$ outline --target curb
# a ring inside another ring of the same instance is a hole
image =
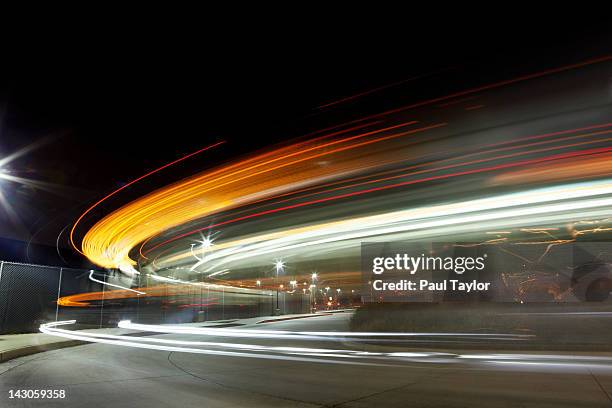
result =
[[[76,346],[86,344],[88,344],[88,342],[77,340],[70,340],[66,341],[62,341],[39,345],[35,345],[18,348],[0,352],[0,364],[16,358],[34,354],[42,352],[50,351],[63,348]]]

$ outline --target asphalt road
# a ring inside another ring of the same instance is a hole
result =
[[[518,357],[504,364],[483,359],[437,358],[433,359],[379,360],[352,360],[323,357],[321,361],[310,362],[224,356],[150,350],[103,344],[89,344],[16,359],[0,365],[0,407],[89,407],[304,407],[315,406],[372,407],[612,407],[612,362],[595,360],[597,364],[576,363],[573,357],[543,356],[536,362]],[[282,330],[346,330],[349,314],[328,316],[256,325],[259,328]],[[9,389],[64,389],[67,398],[54,400],[9,399]],[[154,337],[193,340],[195,335],[160,335]],[[346,349],[351,344],[332,342],[324,347]],[[279,345],[278,340],[256,339],[259,344]],[[227,342],[254,342],[243,339],[223,338]],[[321,342],[308,347],[323,347]]]

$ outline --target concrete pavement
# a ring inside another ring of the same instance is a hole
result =
[[[15,359],[0,366],[11,365],[0,376],[0,406],[89,407],[297,407],[323,406],[330,407],[544,407],[611,407],[612,377],[608,371],[601,372],[565,364],[536,367],[529,365],[456,364],[408,362],[404,364],[351,365],[319,362],[298,362],[146,350],[102,344],[88,344]],[[245,326],[281,330],[346,330],[349,314],[338,314],[329,316]],[[8,399],[10,389],[64,389],[67,396],[64,400],[24,400]],[[193,340],[194,336],[180,335],[182,339]],[[344,347],[334,342],[330,347]],[[155,337],[169,338],[168,334]]]

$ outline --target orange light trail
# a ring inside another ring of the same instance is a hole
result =
[[[126,188],[143,179],[173,165],[183,161],[191,157],[225,143],[224,141],[221,141],[205,147],[164,165],[145,174],[117,189],[102,198],[91,206],[82,214],[79,217],[75,222],[70,232],[70,240],[71,244],[75,250],[83,255],[85,255],[77,246],[74,241],[74,234],[77,227],[84,217],[96,207],[103,202]]]
[[[360,148],[414,134],[443,125],[439,124],[411,130],[403,129],[418,122],[414,120],[330,141],[326,136],[281,148],[191,177],[163,188],[130,203],[110,214],[98,222],[86,233],[82,243],[82,252],[93,262],[103,267],[112,268],[131,268],[136,262],[128,257],[131,249],[148,238],[168,229],[219,211],[229,209],[268,196],[353,171],[398,159],[402,152],[388,152],[389,146],[381,146],[382,154],[365,155]],[[333,161],[333,168],[319,164],[318,160],[324,157],[328,161]]]
[[[132,268],[136,263],[129,255],[133,248],[170,229],[215,214],[301,191],[351,177],[364,171],[418,157],[421,147],[411,145],[409,150],[402,138],[448,125],[436,118],[435,123],[415,129],[408,127],[420,122],[413,120],[369,130],[370,122],[329,134],[321,132],[319,137],[254,155],[248,158],[201,173],[153,192],[118,209],[96,223],[83,237],[80,251],[74,241],[76,227],[89,212],[106,199],[147,176],[195,154],[199,151],[144,175],[101,199],[80,216],[70,232],[70,239],[73,246],[97,265],[108,268]],[[590,149],[575,153],[568,153],[475,169],[471,169],[379,186],[293,204],[254,213],[216,223],[212,226],[219,226],[264,215],[320,203],[431,181],[577,157],[605,153],[607,149]],[[513,78],[422,101],[362,118],[330,129],[340,129],[350,123],[363,122],[401,112],[459,98],[466,99],[479,93],[512,84],[611,60],[612,56],[608,56]],[[557,150],[610,140],[598,140],[537,149],[443,166],[363,182],[329,190],[332,191],[426,173],[551,150]],[[488,153],[544,144],[588,136],[580,135],[552,141],[541,141],[522,146],[512,146],[516,141],[507,142],[510,146],[492,149]],[[536,139],[573,131],[561,131],[532,137]],[[484,154],[480,151],[458,157]],[[448,162],[459,157],[433,162]],[[144,255],[161,244],[145,251],[141,250]],[[604,134],[610,132],[606,130],[591,135]],[[592,126],[606,127],[610,124]]]
[[[331,186],[342,182],[342,186],[321,191],[317,191],[274,201],[272,204],[276,205],[290,201],[357,187],[426,173],[430,173],[503,159],[513,158],[519,156],[555,150],[559,150],[591,144],[611,141],[611,138],[597,139],[596,140],[522,151],[475,160],[440,166],[375,179],[371,179],[372,176],[358,177],[340,182],[330,183],[318,187]],[[472,156],[536,146],[563,141],[610,134],[612,130],[603,130],[601,131],[530,143],[487,150],[481,152],[471,153],[435,162],[429,162],[403,168],[391,172],[404,171],[451,161]],[[143,249],[152,237],[143,242],[140,247],[139,252],[143,257],[152,250],[178,239],[199,231],[254,217],[252,214],[240,217],[235,217],[239,214],[267,206],[265,204],[248,210],[244,210],[226,215],[221,219],[234,218],[228,222],[218,222],[210,226],[173,237],[146,250]],[[594,129],[612,126],[612,124],[604,124],[534,136],[530,136],[516,140],[536,140],[546,136],[561,135],[587,129]],[[313,188],[306,188],[301,190],[274,196],[252,202],[253,203],[261,202],[268,199],[281,197],[311,190]],[[369,180],[349,184],[345,182],[355,181],[369,177]],[[264,215],[270,213],[270,210],[257,212],[255,214]],[[291,205],[286,208],[295,208]],[[378,173],[381,175],[389,172]],[[499,143],[503,145],[507,143]]]
[[[525,160],[469,170],[453,173],[427,177],[415,180],[410,180],[389,185],[385,185],[371,188],[313,200],[271,209],[220,222],[184,233],[169,239],[150,248],[146,253],[176,240],[198,232],[233,223],[266,215],[304,207],[336,200],[349,198],[400,187],[407,186],[430,181],[441,180],[462,176],[481,173],[534,164],[543,163],[569,158],[584,156],[604,154],[612,151],[612,148],[598,148],[554,155],[537,159]]]

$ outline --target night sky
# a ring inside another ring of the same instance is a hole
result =
[[[524,20],[443,22],[436,20],[398,24],[392,21],[380,28],[357,23],[328,32],[315,25],[288,34],[286,26],[265,34],[250,28],[229,35],[229,30],[205,32],[197,30],[150,35],[140,32],[133,36],[106,36],[83,43],[50,40],[35,47],[23,47],[18,56],[4,59],[0,72],[0,158],[47,137],[47,143],[6,166],[12,174],[56,184],[54,194],[3,180],[1,188],[22,219],[17,227],[0,208],[0,237],[53,246],[53,251],[35,261],[59,264],[64,261],[52,258],[58,233],[96,199],[150,170],[220,139],[229,142],[212,155],[201,155],[136,187],[108,205],[106,211],[162,184],[176,180],[245,153],[306,134],[311,131],[410,102],[443,95],[475,85],[603,55],[612,49],[611,25],[604,21],[581,22],[578,15],[543,22],[542,17]],[[332,107],[320,108],[330,102],[398,82],[398,85]],[[3,243],[1,257],[32,262],[31,256]]]

